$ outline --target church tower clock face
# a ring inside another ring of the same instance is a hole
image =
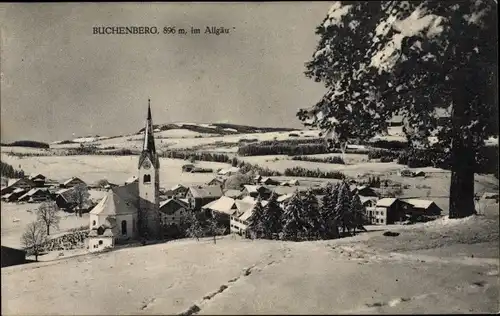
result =
[[[149,160],[145,160],[143,164],[143,167],[146,169],[150,169],[151,167],[151,162],[150,164]]]

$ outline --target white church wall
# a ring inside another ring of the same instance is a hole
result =
[[[137,214],[126,214],[122,215],[117,215],[116,218],[117,231],[118,233],[116,237],[119,240],[125,240],[131,238],[136,238],[138,235]],[[124,229],[122,222],[125,221],[126,223],[126,230],[124,234],[123,227]]]
[[[108,247],[113,247],[114,245],[113,237],[90,237],[88,240],[88,248],[89,252],[96,252],[101,251]]]

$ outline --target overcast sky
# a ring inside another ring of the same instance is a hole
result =
[[[154,123],[183,122],[195,122],[204,123],[225,121],[238,124],[296,127],[302,126],[295,115],[298,108],[313,105],[325,91],[323,87],[304,76],[304,62],[308,61],[318,41],[313,31],[326,15],[331,4],[327,2],[304,3],[285,3],[191,4],[186,3],[138,4],[129,3],[101,4],[90,3],[42,4],[0,4],[1,42],[1,138],[3,142],[24,139],[52,141],[87,135],[117,135],[135,132],[144,126],[148,97],[150,96]],[[193,26],[201,29],[201,35],[92,35],[92,27],[103,26],[157,26],[161,32],[165,26],[189,29]],[[227,27],[231,33],[218,36],[203,34],[206,26]]]

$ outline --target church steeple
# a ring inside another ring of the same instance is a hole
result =
[[[159,160],[156,151],[154,137],[152,117],[151,112],[150,100],[148,97],[148,106],[147,117],[144,132],[144,136],[142,152],[139,161],[139,168],[141,167],[142,163],[147,156],[154,165],[156,169],[159,167]]]

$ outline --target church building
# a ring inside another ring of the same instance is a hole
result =
[[[158,155],[156,151],[153,130],[153,125],[150,104],[148,99],[148,110],[144,133],[143,147],[138,162],[138,180],[123,186],[113,187],[107,194],[94,208],[90,213],[90,230],[88,244],[90,252],[103,250],[108,247],[112,247],[117,243],[140,238],[154,239],[159,237],[160,229],[159,196],[159,171],[160,167]]]

